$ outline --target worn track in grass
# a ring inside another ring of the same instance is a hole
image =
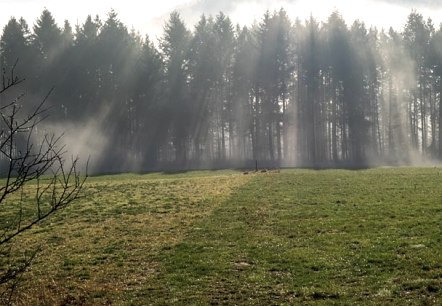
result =
[[[398,304],[435,305],[442,303],[442,177],[440,168],[386,168],[357,171],[331,170],[318,171],[298,170],[244,175],[236,172],[194,172],[186,174],[138,176],[134,175],[94,178],[89,183],[89,196],[33,231],[22,241],[27,245],[44,243],[42,252],[24,281],[18,303],[63,304],[154,304],[158,305],[221,304],[253,305],[330,304]]]

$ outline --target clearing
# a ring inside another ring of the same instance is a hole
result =
[[[381,168],[366,170],[290,170],[245,175],[234,171],[203,171],[175,174],[120,175],[89,178],[86,197],[21,237],[16,243],[18,251],[23,246],[41,246],[42,250],[21,284],[17,304],[49,305],[58,304],[80,305],[85,304],[145,305],[234,304],[240,305],[343,304],[441,305],[442,299],[442,168]]]

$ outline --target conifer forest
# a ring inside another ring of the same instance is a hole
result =
[[[196,25],[187,25],[176,11],[171,13],[160,38],[142,37],[137,30],[124,25],[112,9],[104,20],[91,16],[75,25],[69,23],[57,24],[51,12],[45,9],[37,20],[30,23],[19,16],[12,17],[2,31],[0,43],[0,64],[5,78],[24,78],[23,82],[2,99],[18,97],[25,110],[35,108],[49,92],[50,116],[38,126],[37,135],[44,135],[49,131],[62,132],[68,148],[77,154],[91,157],[91,172],[171,170],[254,167],[256,161],[264,167],[360,167],[420,164],[442,160],[442,28],[416,11],[411,11],[401,30],[368,27],[358,20],[348,25],[338,11],[332,12],[325,22],[318,22],[313,15],[307,20],[291,19],[285,10],[263,12],[262,18],[247,26],[236,26],[222,11],[214,16],[202,15]]]

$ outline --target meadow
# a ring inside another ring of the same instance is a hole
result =
[[[364,170],[311,170],[295,169],[244,174],[236,171],[201,171],[172,174],[159,173],[142,175],[130,174],[88,178],[85,197],[20,237],[16,242],[17,250],[36,246],[42,248],[30,269],[22,278],[15,301],[17,305],[310,305],[442,305],[442,168],[379,168]]]

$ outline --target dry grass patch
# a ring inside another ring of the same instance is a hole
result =
[[[224,172],[219,175],[201,176],[170,175],[150,176],[121,176],[113,180],[108,177],[91,179],[87,185],[87,197],[22,237],[19,242],[18,249],[27,246],[42,246],[42,250],[31,269],[26,275],[16,304],[30,305],[81,304],[106,304],[130,300],[130,293],[145,285],[159,270],[158,254],[173,247],[184,238],[196,221],[206,217],[221,203],[228,197],[233,189],[247,182],[248,178],[240,174]]]

